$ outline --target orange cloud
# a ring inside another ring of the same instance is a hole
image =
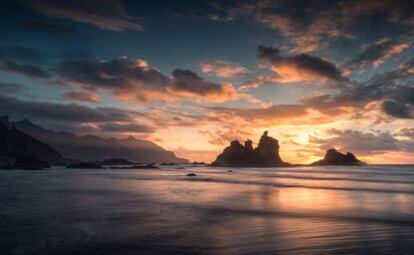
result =
[[[220,60],[206,60],[201,62],[200,68],[203,73],[210,73],[222,78],[231,78],[237,75],[243,74],[247,73],[248,69],[244,67],[231,62]]]
[[[93,93],[85,92],[78,92],[72,91],[74,92],[68,92],[63,95],[63,97],[65,100],[76,101],[80,101],[95,102],[99,102],[100,100],[100,99],[99,95]]]

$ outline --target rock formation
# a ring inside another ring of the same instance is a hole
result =
[[[103,166],[104,165],[132,165],[136,164],[136,163],[128,161],[128,160],[116,158],[109,158],[111,159],[100,160],[89,162],[94,164]]]
[[[352,153],[348,152],[346,153],[348,154],[343,154],[337,151],[336,149],[332,148],[327,151],[323,159],[320,160],[312,163],[311,165],[317,166],[332,165],[361,165],[365,164],[365,163],[357,159]]]
[[[97,164],[85,162],[80,162],[82,163],[76,163],[70,164],[65,167],[68,169],[105,169],[102,166]]]
[[[253,149],[252,140],[246,140],[243,146],[237,139],[231,142],[230,146],[226,147],[223,151],[212,164],[212,166],[235,167],[276,167],[289,166],[290,164],[283,161],[282,160],[279,155],[279,147],[278,140],[268,136],[267,130],[265,131],[261,138],[257,147]]]
[[[59,163],[64,160],[60,153],[47,144],[44,143],[37,140],[23,132],[22,132],[12,125],[8,120],[7,116],[0,118],[0,165],[14,165],[17,159],[26,157],[30,157],[35,158],[41,161],[45,161],[51,163]]]

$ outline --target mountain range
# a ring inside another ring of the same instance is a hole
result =
[[[155,162],[156,163],[166,162],[173,163],[188,163],[188,160],[178,157],[172,152],[166,150],[154,143],[150,141],[135,138],[131,136],[125,139],[109,138],[107,139],[92,135],[79,136],[69,132],[56,131],[44,128],[27,119],[19,121],[10,122],[10,125],[32,137],[49,145],[58,151],[64,158],[84,161],[103,160],[110,158],[121,158],[132,162],[149,163]]]
[[[64,161],[64,159],[60,153],[51,146],[36,139],[22,132],[12,125],[9,121],[8,117],[6,116],[0,118],[0,165],[6,165],[13,164],[17,160],[24,157],[34,157],[40,160],[46,161],[52,163],[60,163]]]

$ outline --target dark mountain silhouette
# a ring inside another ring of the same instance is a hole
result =
[[[365,164],[365,163],[357,159],[352,153],[348,152],[345,154],[338,152],[336,149],[332,148],[327,151],[324,158],[318,161],[312,163],[311,165],[317,166],[332,165],[361,165]]]
[[[38,140],[23,132],[19,130],[10,123],[7,116],[5,116],[0,118],[0,165],[10,165],[15,163],[18,159],[23,158],[35,158],[41,161],[44,161],[52,163],[60,163],[64,160],[60,153],[53,148],[49,145]],[[28,162],[27,160],[23,162]]]
[[[27,119],[15,122],[11,124],[33,137],[51,145],[62,154],[65,158],[75,159],[85,161],[103,160],[111,158],[121,158],[133,162],[147,163],[156,162],[188,163],[188,160],[176,157],[174,153],[166,150],[152,142],[131,137],[124,139],[120,139],[112,138],[106,139],[91,135],[80,136],[67,132],[59,132],[43,128],[35,124]]]
[[[290,164],[285,162],[280,158],[279,151],[279,147],[278,140],[268,136],[267,130],[265,131],[261,138],[257,147],[253,148],[251,140],[245,141],[244,147],[237,139],[231,142],[230,146],[226,147],[223,151],[212,164],[212,166],[235,167],[274,167],[289,166]]]

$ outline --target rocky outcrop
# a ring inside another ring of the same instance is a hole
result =
[[[99,165],[132,165],[136,164],[136,163],[128,161],[129,160],[115,158],[111,158],[111,159],[100,160],[91,162],[91,163]]]
[[[279,152],[279,145],[277,140],[267,135],[269,134],[265,131],[261,138],[257,147],[253,149],[252,140],[246,140],[243,146],[237,139],[231,142],[230,146],[226,147],[223,151],[212,164],[212,166],[235,167],[274,167],[289,166],[289,163],[284,162],[280,157]]]
[[[19,130],[11,124],[8,120],[7,116],[0,118],[0,165],[14,165],[17,159],[21,158],[30,157],[37,159],[41,161],[45,161],[51,163],[59,163],[64,160],[60,153],[53,148],[49,145],[42,142],[34,138]]]
[[[348,152],[345,154],[338,152],[336,149],[332,148],[327,151],[324,158],[318,161],[312,163],[311,165],[315,166],[336,165],[364,165],[365,163],[357,159],[352,153]]]
[[[97,164],[85,162],[80,162],[82,163],[76,163],[67,165],[66,168],[69,169],[103,169],[105,168]]]

